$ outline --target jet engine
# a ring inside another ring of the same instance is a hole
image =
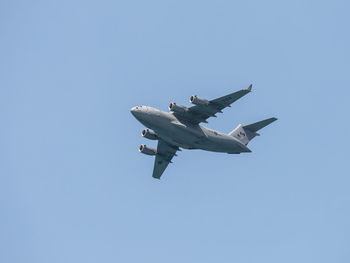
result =
[[[190,97],[190,102],[193,104],[198,105],[202,105],[207,106],[209,103],[209,101],[196,96],[197,95],[194,95]]]
[[[184,113],[185,112],[188,110],[185,106],[177,105],[176,103],[172,102],[171,104],[170,102],[169,109],[170,110],[174,112]]]
[[[158,138],[157,134],[153,131],[148,129],[144,129],[141,133],[142,136],[148,139],[153,140],[157,140]]]
[[[154,149],[146,146],[146,145],[143,144],[139,146],[139,152],[143,153],[147,155],[156,155],[157,153],[158,152]]]

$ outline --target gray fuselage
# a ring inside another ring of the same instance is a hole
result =
[[[208,151],[219,152],[232,153],[251,152],[248,148],[234,137],[199,125],[188,122],[185,120],[177,118],[173,112],[166,112],[147,106],[132,107],[131,112],[137,120],[147,127],[155,131],[160,138],[169,143],[186,149],[200,149]]]

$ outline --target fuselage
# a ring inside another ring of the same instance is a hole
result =
[[[132,107],[131,112],[137,120],[147,127],[155,131],[160,138],[169,143],[186,149],[200,149],[208,151],[219,152],[232,153],[251,152],[248,148],[234,137],[196,124],[194,124],[178,118],[171,112],[166,112],[147,106]]]

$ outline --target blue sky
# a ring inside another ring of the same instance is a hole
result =
[[[349,131],[349,72],[350,64],[349,1],[102,1],[1,1],[0,6],[0,124],[0,262],[297,262],[350,262]],[[138,153],[137,148],[141,143],[156,146],[139,135],[143,127],[128,111],[134,105],[150,105],[166,111],[170,101],[189,106],[188,98],[193,94],[210,99],[247,87],[252,82],[254,90],[205,126],[228,133],[240,123],[246,124],[274,116],[280,119],[260,132],[261,136],[249,143],[253,153],[237,155],[218,154],[199,151],[182,151],[160,181],[152,179],[153,158]]]

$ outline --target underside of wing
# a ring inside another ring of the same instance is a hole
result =
[[[155,178],[160,179],[161,176],[176,153],[177,149],[178,151],[180,149],[176,146],[170,144],[161,139],[159,139],[157,148],[157,152],[154,165],[153,174],[152,176]]]
[[[216,113],[222,113],[223,108],[229,107],[234,102],[250,92],[252,87],[252,84],[246,89],[244,89],[213,100],[208,101],[201,99],[196,96],[191,96],[191,102],[197,105],[191,107],[187,109],[182,112],[173,112],[178,117],[185,119],[190,122],[197,124],[201,122],[207,123],[207,119],[211,117],[216,117]],[[196,104],[196,98],[199,101]]]

